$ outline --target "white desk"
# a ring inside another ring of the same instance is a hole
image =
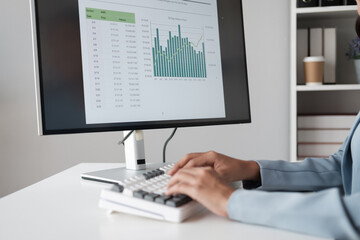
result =
[[[272,239],[281,240],[298,239],[304,240],[317,238],[284,231],[234,222],[217,216],[207,211],[201,213],[180,224],[169,223],[125,214],[108,214],[106,210],[98,208],[98,202],[101,189],[109,185],[81,180],[80,173],[124,166],[122,164],[80,164],[31,186],[0,199],[0,240],[69,240],[74,239],[79,240],[118,239],[154,239],[159,240],[164,239],[168,240],[179,239],[204,239],[209,240],[214,239]]]

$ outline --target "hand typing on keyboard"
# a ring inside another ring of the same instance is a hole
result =
[[[167,185],[171,177],[170,175],[166,174],[175,164],[170,164],[161,168],[151,171],[147,172],[140,176],[136,176],[131,178],[125,179],[121,185],[123,188],[122,190],[123,194],[132,197],[143,199],[148,201],[157,203],[173,207],[178,207],[183,205],[187,203],[193,199],[187,196],[182,194],[172,195],[165,195]]]
[[[216,214],[222,216],[227,216],[227,204],[228,200],[235,189],[226,183],[239,180],[251,180],[260,181],[260,174],[259,167],[256,162],[239,160],[211,151],[212,152],[188,154],[175,165],[168,173],[168,174],[173,176],[168,184],[167,193],[168,195],[177,194],[185,194],[196,200]]]
[[[142,174],[131,177],[123,180],[114,185],[109,189],[103,189],[100,197],[99,206],[106,209],[117,212],[121,212],[131,214],[173,222],[181,222],[203,210],[203,205],[183,194],[175,194],[167,195],[165,194],[168,183],[171,178],[167,173],[175,164],[169,164],[154,170],[150,170]]]
[[[216,214],[222,216],[227,216],[227,203],[229,198],[235,189],[228,185],[228,182],[241,179],[260,181],[256,178],[259,174],[259,169],[254,168],[254,163],[259,168],[256,162],[238,160],[213,152],[204,153],[188,154],[176,164],[166,165],[158,169],[150,170],[143,174],[128,178],[120,182],[111,189],[103,189],[99,205],[104,208],[110,209],[116,211],[139,215],[174,222],[180,222],[200,211],[204,206]]]
[[[212,167],[204,167],[202,168],[186,168],[178,170],[176,174],[171,178],[169,182],[168,187],[166,194],[168,195],[179,194],[184,194],[189,196],[199,202],[211,211],[220,216],[227,216],[227,202],[229,198],[235,189],[234,189],[222,180]]]

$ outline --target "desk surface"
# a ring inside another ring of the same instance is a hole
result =
[[[98,208],[98,202],[101,190],[109,185],[81,180],[80,173],[124,166],[122,164],[81,164],[76,166],[33,185],[0,199],[0,239],[38,240],[47,239],[59,240],[70,239],[96,240],[101,239],[180,239],[198,239],[201,235],[201,239],[273,239],[280,240],[299,239],[303,240],[319,238],[268,228],[244,224],[219,217],[207,211],[201,213],[180,224],[176,224],[119,213],[115,214],[108,214],[106,210]]]

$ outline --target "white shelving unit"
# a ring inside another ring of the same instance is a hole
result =
[[[312,98],[319,103],[319,99],[326,99],[323,103],[316,105],[316,107],[311,107],[310,114],[316,114],[316,110],[319,110],[319,113],[324,113],[324,109],[333,111],[333,113],[345,113],[350,110],[355,112],[360,109],[360,101],[356,100],[355,106],[347,107],[355,102],[351,99],[360,99],[360,84],[356,84],[352,80],[355,75],[354,70],[347,66],[347,61],[341,52],[346,49],[348,39],[353,32],[355,37],[355,31],[354,27],[357,14],[357,6],[312,7],[310,8],[297,8],[297,0],[291,0],[291,39],[290,80],[290,148],[290,161],[298,161],[297,152],[297,116],[305,113],[300,111],[306,111]],[[337,82],[340,84],[313,86],[297,85],[297,59],[296,55],[297,37],[297,29],[306,27],[337,27],[340,38],[338,44],[338,56],[341,60],[337,67]],[[334,95],[343,101],[327,101],[327,99],[333,99]],[[345,65],[346,69],[343,69]],[[342,106],[348,106],[343,108]],[[321,106],[323,104],[324,108]]]
[[[355,14],[353,13],[357,11],[357,6],[335,6],[331,7],[320,7],[300,8],[296,8],[296,10],[295,11],[298,17],[302,18],[306,17],[311,18],[320,18],[324,16],[329,17],[327,16],[336,17],[341,17],[352,16]]]
[[[315,86],[297,85],[296,88],[297,92],[316,91],[355,91],[360,90],[360,84],[337,84],[333,85],[323,85]]]

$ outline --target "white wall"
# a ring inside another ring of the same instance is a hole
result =
[[[34,86],[32,63],[30,17],[28,0],[0,0],[0,6],[3,11],[0,17],[0,197],[20,189],[72,166],[82,162],[124,162],[124,153],[122,147],[117,146],[117,142],[123,135],[119,132],[99,134],[92,134],[37,137]],[[232,156],[247,159],[287,159],[289,154],[289,70],[290,4],[288,0],[278,0],[275,5],[272,1],[262,0],[244,0],[244,12],[252,118],[253,123],[245,125],[222,126],[180,129],[175,137],[168,147],[168,157],[169,161],[175,161],[188,152],[214,150],[222,152]],[[171,129],[145,131],[147,157],[150,162],[161,162],[162,146]]]

